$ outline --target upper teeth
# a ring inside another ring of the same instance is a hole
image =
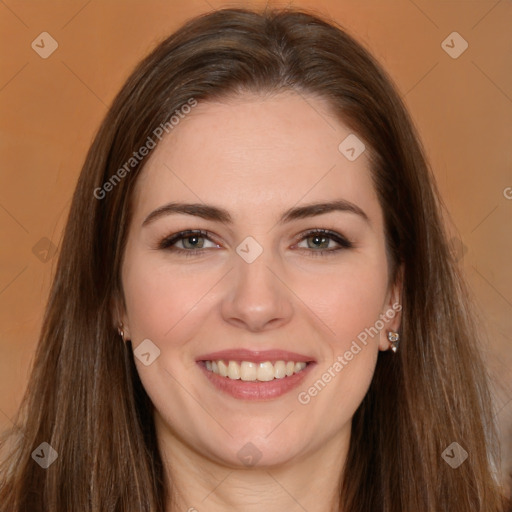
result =
[[[233,379],[240,379],[244,381],[268,381],[283,378],[299,372],[305,368],[307,363],[290,361],[286,362],[282,360],[273,363],[269,361],[259,363],[244,361],[240,364],[236,361],[227,361],[220,360],[216,361],[205,361],[206,369],[216,374]]]

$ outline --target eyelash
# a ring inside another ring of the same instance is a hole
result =
[[[182,249],[171,246],[177,242],[195,236],[199,238],[205,238],[215,243],[215,240],[212,240],[209,232],[202,230],[186,230],[169,236],[162,239],[158,245],[158,249],[166,250],[181,254],[187,257],[191,257],[198,256],[210,248],[192,249]],[[300,248],[300,250],[304,250],[308,252],[310,256],[314,257],[321,256],[332,256],[343,250],[353,248],[353,244],[346,238],[340,234],[326,229],[311,229],[302,234],[300,239],[296,242],[299,243],[314,235],[319,235],[325,238],[331,239],[341,246],[334,249],[325,249],[317,250]]]

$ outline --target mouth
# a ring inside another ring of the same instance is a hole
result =
[[[309,356],[283,351],[270,351],[258,352],[243,350],[231,350],[202,356],[195,361],[215,388],[236,398],[250,400],[266,400],[276,398],[296,387],[317,362]]]
[[[309,363],[305,362],[288,361],[280,360],[274,362],[268,361],[258,363],[251,361],[217,360],[198,361],[205,366],[206,370],[222,377],[228,378],[232,380],[239,380],[247,382],[252,381],[266,382],[291,376],[304,370]]]

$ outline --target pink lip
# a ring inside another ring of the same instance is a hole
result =
[[[292,375],[266,382],[254,381],[245,381],[232,379],[218,375],[206,369],[206,364],[200,360],[197,363],[208,379],[217,389],[237,399],[250,400],[268,400],[277,398],[297,387],[317,363],[311,362],[300,372]],[[214,360],[219,360],[216,352]],[[268,357],[262,359],[262,361],[269,361]],[[206,360],[211,360],[208,354]],[[295,360],[296,354],[290,360]],[[255,361],[251,357],[249,360]],[[235,360],[231,357],[230,360]]]
[[[235,361],[239,362],[244,361],[249,361],[259,363],[269,361],[274,363],[278,360],[300,362],[316,362],[313,357],[292,352],[280,350],[253,351],[245,349],[229,349],[225,350],[206,354],[196,358],[196,362],[203,361],[216,361],[220,360],[229,361]]]

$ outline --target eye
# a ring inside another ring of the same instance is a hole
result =
[[[165,249],[184,254],[187,256],[191,255],[195,255],[210,247],[205,247],[205,241],[208,241],[212,243],[214,248],[220,246],[210,240],[211,235],[207,231],[199,230],[187,230],[168,236],[161,241],[158,246],[159,249]],[[175,246],[181,244],[183,247]]]
[[[332,255],[339,252],[341,250],[352,248],[353,244],[344,236],[336,232],[324,229],[313,229],[303,234],[299,243],[306,242],[307,247],[304,249],[313,249],[308,251],[313,256],[321,256]],[[331,246],[333,241],[338,246]],[[297,244],[297,247],[304,248]]]
[[[203,230],[187,230],[170,235],[161,240],[158,245],[158,249],[170,251],[187,256],[196,256],[201,254],[211,248],[218,248],[221,246],[212,240],[212,234]],[[342,250],[352,248],[353,244],[344,236],[336,232],[325,229],[312,229],[302,234],[299,239],[299,243],[306,242],[307,247],[302,247],[298,244],[296,245],[299,249],[304,250],[311,256],[320,256],[333,255]],[[211,246],[205,246],[205,242],[211,242]],[[333,246],[333,242],[338,245]]]

